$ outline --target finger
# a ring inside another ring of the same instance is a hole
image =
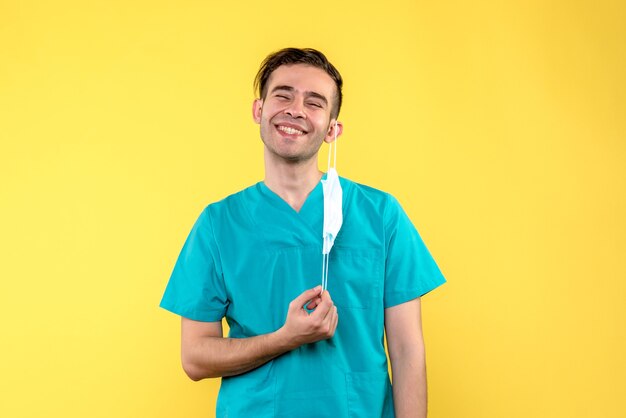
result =
[[[292,301],[293,307],[297,309],[301,309],[304,305],[315,297],[319,295],[321,291],[321,286],[318,285],[314,288],[306,290],[298,296]]]
[[[325,319],[323,323],[324,327],[327,331],[325,331],[327,339],[333,336],[335,332],[338,321],[337,307],[333,306],[329,311],[329,313]]]
[[[334,322],[332,328],[333,335],[338,325],[338,310],[336,306],[334,306],[334,317],[333,315]]]
[[[325,290],[320,296],[320,298],[323,297],[329,300],[332,306],[333,304],[334,306],[334,301],[332,299],[330,294],[328,290]]]
[[[324,320],[333,306],[333,303],[328,291],[324,291],[321,295],[321,302],[317,306],[316,310],[310,315],[314,318]]]
[[[306,309],[312,310],[316,308],[319,304],[321,302],[321,298],[317,297],[310,301],[306,307],[308,308]]]
[[[330,324],[332,325],[332,323],[337,315],[337,307],[333,304],[329,310],[325,318],[323,319],[326,321]]]
[[[328,322],[332,321],[332,318],[335,312],[336,308],[333,303],[331,305],[326,315],[325,316],[324,320]]]

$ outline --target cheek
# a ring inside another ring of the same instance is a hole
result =
[[[325,132],[327,131],[329,119],[328,118],[323,112],[310,112],[308,116],[309,120],[310,120],[311,124],[315,126],[317,130]]]
[[[328,136],[330,134],[331,130],[331,126],[329,126],[329,121],[328,119],[324,117],[325,118],[320,118],[320,119],[317,124],[317,126],[319,130],[319,132],[324,134],[324,136]]]
[[[262,114],[262,118],[267,121],[270,122],[278,115],[282,114],[282,113],[281,109],[276,107],[277,106],[267,106],[263,108]]]

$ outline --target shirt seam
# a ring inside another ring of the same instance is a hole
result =
[[[226,294],[227,299],[227,303],[223,310],[224,315],[230,300],[227,296],[230,294],[224,275],[224,266],[221,252],[217,240],[215,236],[215,229],[213,221],[212,210],[211,204],[207,208],[207,213],[208,219],[210,226],[210,232],[212,241],[216,250],[220,265],[220,273],[219,275]]]

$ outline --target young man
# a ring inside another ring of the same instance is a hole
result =
[[[342,124],[337,121],[342,99],[342,80],[338,70],[317,50],[288,48],[267,56],[255,80],[260,94],[253,104],[253,120],[259,124],[264,147],[265,180],[209,206],[201,214],[184,245],[160,305],[182,317],[182,366],[192,380],[223,376],[217,404],[217,417],[426,417],[426,376],[420,312],[420,296],[446,282],[410,221],[393,196],[341,178],[343,224],[330,253],[327,291],[321,291],[324,194],[321,181],[326,175],[318,170],[317,159],[322,142],[332,143],[342,133]],[[394,381],[390,385],[384,343],[385,330]],[[228,338],[223,336],[221,319],[225,317],[231,329]]]

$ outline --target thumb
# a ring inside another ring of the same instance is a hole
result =
[[[306,303],[321,293],[321,286],[319,285],[314,288],[307,290],[302,293],[292,301],[293,307],[297,309],[301,309]]]

